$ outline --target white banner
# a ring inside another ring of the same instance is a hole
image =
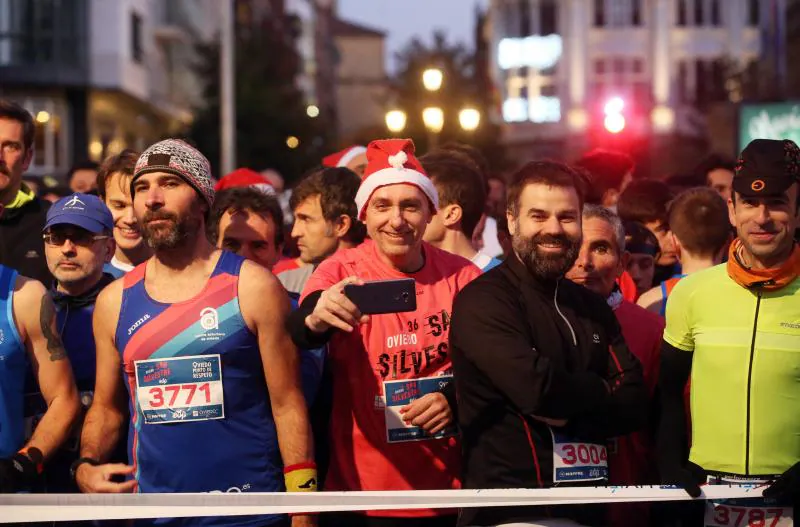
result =
[[[529,506],[648,501],[674,501],[691,499],[682,489],[657,486],[611,487],[570,488],[415,491],[286,493],[143,494],[0,494],[0,523],[184,517],[219,516],[230,516],[375,510]],[[702,499],[761,498],[763,488],[718,485],[703,487]]]

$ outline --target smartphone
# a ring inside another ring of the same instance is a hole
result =
[[[358,307],[362,314],[384,314],[416,311],[416,299],[415,280],[411,278],[374,281],[366,282],[362,285],[345,285],[344,294]]]

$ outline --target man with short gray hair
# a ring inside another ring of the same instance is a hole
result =
[[[622,330],[623,336],[629,348],[642,364],[645,385],[652,400],[657,380],[657,369],[664,322],[652,313],[624,299],[616,280],[622,273],[630,256],[625,250],[625,232],[619,216],[607,208],[597,205],[588,204],[583,207],[582,224],[583,239],[578,258],[566,277],[604,297],[613,310]],[[652,434],[642,430],[626,436],[616,438],[609,452],[610,483],[621,485],[640,485],[656,483],[652,452],[653,444]],[[610,524],[614,526],[633,525],[649,525],[649,504],[620,504],[610,507]]]

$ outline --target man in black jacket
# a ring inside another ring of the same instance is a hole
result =
[[[22,175],[27,170],[32,158],[35,127],[31,114],[22,107],[11,101],[0,99],[0,263],[16,270],[22,275],[33,278],[44,283],[50,283],[50,276],[45,259],[43,241],[40,234],[44,225],[49,203],[37,198],[35,194],[22,183]]]
[[[514,250],[505,263],[475,280],[456,297],[451,324],[450,340],[458,402],[458,420],[463,435],[464,483],[465,488],[540,488],[561,485],[601,485],[608,479],[607,440],[637,430],[645,421],[648,399],[639,362],[628,350],[613,312],[602,297],[562,277],[575,261],[581,245],[581,217],[583,190],[580,175],[565,165],[546,161],[529,163],[516,173],[509,189],[507,214]],[[572,509],[521,507],[472,509],[462,511],[459,526],[492,526],[548,518],[547,525],[566,526],[601,520],[602,511],[586,507]]]

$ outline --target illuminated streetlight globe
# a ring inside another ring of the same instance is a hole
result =
[[[407,117],[405,112],[401,110],[394,110],[387,112],[385,119],[386,125],[389,130],[394,133],[398,133],[403,131],[406,125]]]
[[[436,91],[440,89],[442,85],[443,79],[443,73],[440,69],[436,68],[429,68],[424,71],[422,76],[423,84],[426,90],[431,91]]]
[[[422,115],[424,124],[428,130],[435,133],[439,133],[443,129],[444,123],[444,114],[442,109],[438,107],[429,107],[424,109]]]
[[[481,115],[479,111],[473,108],[463,108],[459,114],[459,122],[462,128],[466,131],[473,131],[477,129],[480,124]]]
[[[618,113],[613,113],[606,116],[604,122],[605,127],[607,131],[613,134],[617,134],[623,131],[626,125],[626,121],[623,115]]]
[[[609,114],[621,113],[623,110],[625,105],[623,99],[619,97],[613,97],[606,102],[604,109],[604,113],[608,115]]]
[[[319,116],[320,112],[320,110],[318,106],[312,104],[307,107],[306,110],[307,115],[311,118],[315,118]]]

